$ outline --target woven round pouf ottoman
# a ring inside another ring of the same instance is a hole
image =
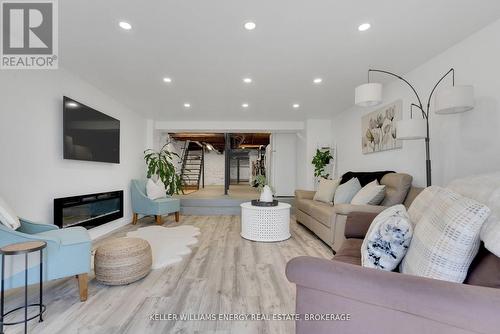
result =
[[[136,281],[144,277],[150,272],[152,264],[152,252],[149,243],[145,240],[138,238],[117,238],[105,242],[96,249],[94,261],[94,266],[96,279],[100,282],[107,285],[125,285]]]

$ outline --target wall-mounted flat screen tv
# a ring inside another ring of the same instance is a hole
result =
[[[64,97],[63,101],[64,147],[64,159],[94,161],[112,163],[120,163],[120,121],[85,105],[68,97]]]

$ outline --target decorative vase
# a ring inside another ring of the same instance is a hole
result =
[[[267,185],[265,185],[261,193],[260,197],[260,201],[263,202],[273,202],[273,194],[269,186]]]

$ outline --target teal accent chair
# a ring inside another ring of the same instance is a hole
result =
[[[31,241],[45,241],[48,245],[43,251],[43,280],[48,281],[71,276],[75,276],[78,278],[80,297],[81,301],[87,300],[88,273],[90,272],[91,256],[91,240],[89,234],[85,228],[81,227],[72,227],[60,229],[55,225],[43,224],[34,223],[24,219],[20,219],[21,225],[18,229],[13,230],[0,223],[0,247],[15,243]],[[24,260],[22,260],[22,271],[14,273],[5,279],[5,290],[9,289],[24,286]],[[32,284],[39,283],[39,265],[37,260],[36,266],[29,267],[28,272],[28,284]],[[5,272],[9,273],[8,267]]]
[[[175,219],[178,223],[180,219],[180,200],[169,196],[165,198],[153,200],[149,199],[146,194],[146,181],[134,179],[131,184],[132,207],[133,213],[133,224],[137,224],[138,215],[154,215],[157,224],[162,225],[162,215],[167,215],[171,213],[175,213]]]

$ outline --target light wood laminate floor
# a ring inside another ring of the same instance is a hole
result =
[[[294,333],[294,321],[151,321],[150,314],[228,314],[232,313],[245,314],[254,313],[263,314],[295,312],[295,287],[285,278],[285,264],[296,256],[307,255],[325,258],[332,258],[332,251],[309,231],[292,219],[291,225],[292,237],[286,241],[274,243],[259,243],[246,240],[240,237],[240,218],[236,216],[181,216],[181,223],[200,227],[199,244],[192,246],[192,253],[183,257],[182,262],[169,267],[152,271],[147,277],[129,285],[112,287],[99,284],[91,273],[89,285],[89,299],[83,303],[79,301],[76,278],[68,278],[45,284],[44,291],[47,308],[43,323],[33,320],[29,323],[29,332],[41,334],[48,333],[110,334],[121,333],[141,334],[160,333]],[[128,231],[154,223],[150,218],[144,218],[136,226],[128,225],[94,243],[94,248],[105,239],[124,236]],[[7,309],[23,303],[23,291],[18,289],[7,294]],[[23,333],[23,325],[5,327],[8,333]],[[163,226],[176,226],[173,217],[169,217]],[[36,290],[31,290],[31,298],[36,297]]]

